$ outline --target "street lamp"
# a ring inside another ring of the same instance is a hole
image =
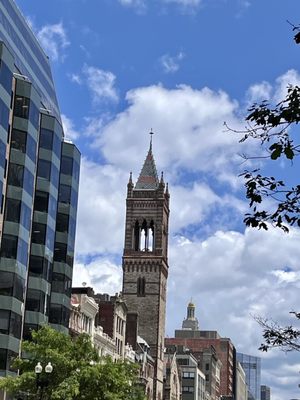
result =
[[[49,385],[49,377],[53,370],[53,367],[49,361],[45,367],[45,371],[46,375],[42,377],[41,374],[43,370],[43,368],[40,362],[39,361],[35,367],[36,379],[36,384],[39,391],[40,388],[40,395],[39,399],[42,400],[43,396],[43,389]]]

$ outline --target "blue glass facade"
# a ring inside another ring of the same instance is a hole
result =
[[[260,400],[261,390],[261,358],[241,353],[237,353],[236,356],[246,374],[246,381],[248,388],[248,400]]]
[[[11,368],[11,359],[19,354],[21,338],[29,338],[31,329],[36,329],[43,324],[49,322],[57,329],[67,331],[70,305],[78,190],[80,153],[73,144],[64,142],[63,132],[48,60],[12,0],[1,0],[0,5],[0,376],[16,373]]]
[[[14,57],[16,69],[16,72],[20,72],[22,75],[26,75],[34,85],[36,89],[39,93],[44,107],[52,111],[55,116],[60,120],[59,110],[54,87],[49,61],[21,14],[12,0],[1,0],[0,5],[0,40],[4,42]]]

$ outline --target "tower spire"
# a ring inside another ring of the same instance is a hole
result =
[[[153,134],[152,128],[149,134],[151,135],[150,142],[150,147],[140,174],[137,182],[135,186],[135,189],[150,189],[155,190],[158,188],[159,182],[157,171],[154,158],[152,152],[152,137],[154,133]]]

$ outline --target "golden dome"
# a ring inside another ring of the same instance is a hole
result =
[[[188,305],[189,308],[195,308],[195,306],[191,301]]]

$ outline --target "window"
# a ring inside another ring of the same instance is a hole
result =
[[[41,312],[39,313],[44,313],[45,301],[45,293],[39,290],[32,289],[28,289],[27,291],[26,300],[26,309],[30,311]]]
[[[54,255],[54,261],[66,263],[67,261],[67,245],[63,243],[56,242],[55,244]]]
[[[21,202],[22,201],[9,198],[8,197],[6,202],[5,209],[5,220],[8,221],[18,223],[20,219],[21,203]]]
[[[52,291],[55,292],[60,293],[64,293],[67,295],[71,295],[71,281],[68,277],[63,274],[57,273],[53,273],[52,278]]]
[[[45,179],[50,180],[51,172],[51,163],[48,161],[40,159],[38,162],[37,176]]]
[[[12,88],[12,76],[13,78],[12,72],[5,63],[4,63],[2,59],[0,62],[0,83],[8,93],[10,93]]]
[[[17,253],[18,237],[13,235],[3,234],[2,238],[1,247],[1,257],[12,259],[16,259],[17,255]]]
[[[51,181],[56,189],[57,187],[58,189],[59,179],[59,172],[55,165],[53,163],[51,170]]]
[[[14,115],[18,117],[28,119],[29,115],[29,108],[30,100],[29,98],[17,95],[16,94],[15,100],[14,111]]]
[[[53,140],[53,132],[50,130],[43,128],[41,128],[40,132],[39,147],[42,148],[49,150],[52,150]]]
[[[25,167],[24,170],[24,180],[23,178],[24,185],[24,189],[31,197],[33,196],[34,178],[33,174]]]
[[[60,324],[66,326],[68,326],[69,318],[69,313],[70,315],[69,309],[66,308],[66,307],[59,305],[52,304],[50,309],[49,318],[49,322],[55,324]]]
[[[137,280],[137,295],[141,297],[144,297],[145,295],[145,278],[139,277]]]
[[[36,332],[39,328],[39,326],[35,324],[32,324],[24,323],[23,339],[25,340],[29,340],[32,339],[31,333],[34,329]]]
[[[6,132],[8,131],[9,121],[9,109],[3,101],[4,100],[0,99],[0,125],[4,128]]]
[[[24,289],[24,281],[19,275],[11,273],[12,272],[5,272],[1,271],[0,274],[0,295],[7,296],[12,296],[17,298],[18,300],[23,301]]]
[[[9,329],[10,311],[6,310],[0,310],[0,333],[4,334],[8,334],[9,330]]]
[[[22,318],[21,315],[11,312],[10,315],[10,319],[9,334],[19,339],[20,339],[21,335]]]
[[[70,157],[66,156],[62,156],[61,161],[61,173],[64,174],[72,176],[73,164],[73,159]]]
[[[22,202],[21,205],[21,213],[20,222],[24,228],[25,227],[29,232],[31,225],[31,210],[26,204]]]
[[[195,373],[193,372],[183,372],[183,378],[190,378],[194,379],[195,375]]]
[[[57,215],[56,226],[56,230],[59,232],[68,233],[69,223],[69,216],[66,214],[58,213]]]
[[[20,165],[12,163],[11,162],[9,167],[8,174],[8,184],[14,186],[18,187],[22,187],[23,185],[23,179],[24,171],[24,167]]]
[[[53,150],[55,154],[56,154],[59,159],[61,155],[61,150],[62,142],[61,138],[54,132],[53,139]]]
[[[27,266],[28,258],[28,244],[23,239],[19,238],[18,241],[18,249],[17,260],[24,265]]]
[[[194,393],[194,387],[192,386],[183,386],[182,388],[182,392],[185,393]]]
[[[49,280],[51,275],[52,268],[52,264],[48,259],[38,256],[31,255],[29,261],[29,274],[32,276],[38,276],[45,279],[45,280]]]
[[[44,212],[48,212],[48,207],[49,195],[47,192],[37,191],[36,190],[34,205],[34,209],[37,211]]]
[[[33,101],[31,101],[29,113],[29,119],[32,124],[35,128],[38,128],[39,124],[39,110]]]
[[[0,348],[0,370],[6,370],[7,360],[7,349]]]
[[[71,200],[71,188],[70,186],[61,184],[59,187],[59,202],[67,204],[70,204]]]
[[[34,138],[29,134],[28,133],[27,138],[26,152],[28,156],[34,163],[36,162],[37,150],[37,144]]]
[[[11,134],[11,147],[15,149],[19,150],[23,153],[26,153],[26,149],[27,133],[23,131],[15,129],[12,129]]]
[[[54,247],[54,243],[55,233],[51,227],[47,226],[46,241],[46,246],[52,251]]]
[[[33,222],[32,231],[32,241],[33,243],[45,245],[46,233],[46,225],[41,223]]]

